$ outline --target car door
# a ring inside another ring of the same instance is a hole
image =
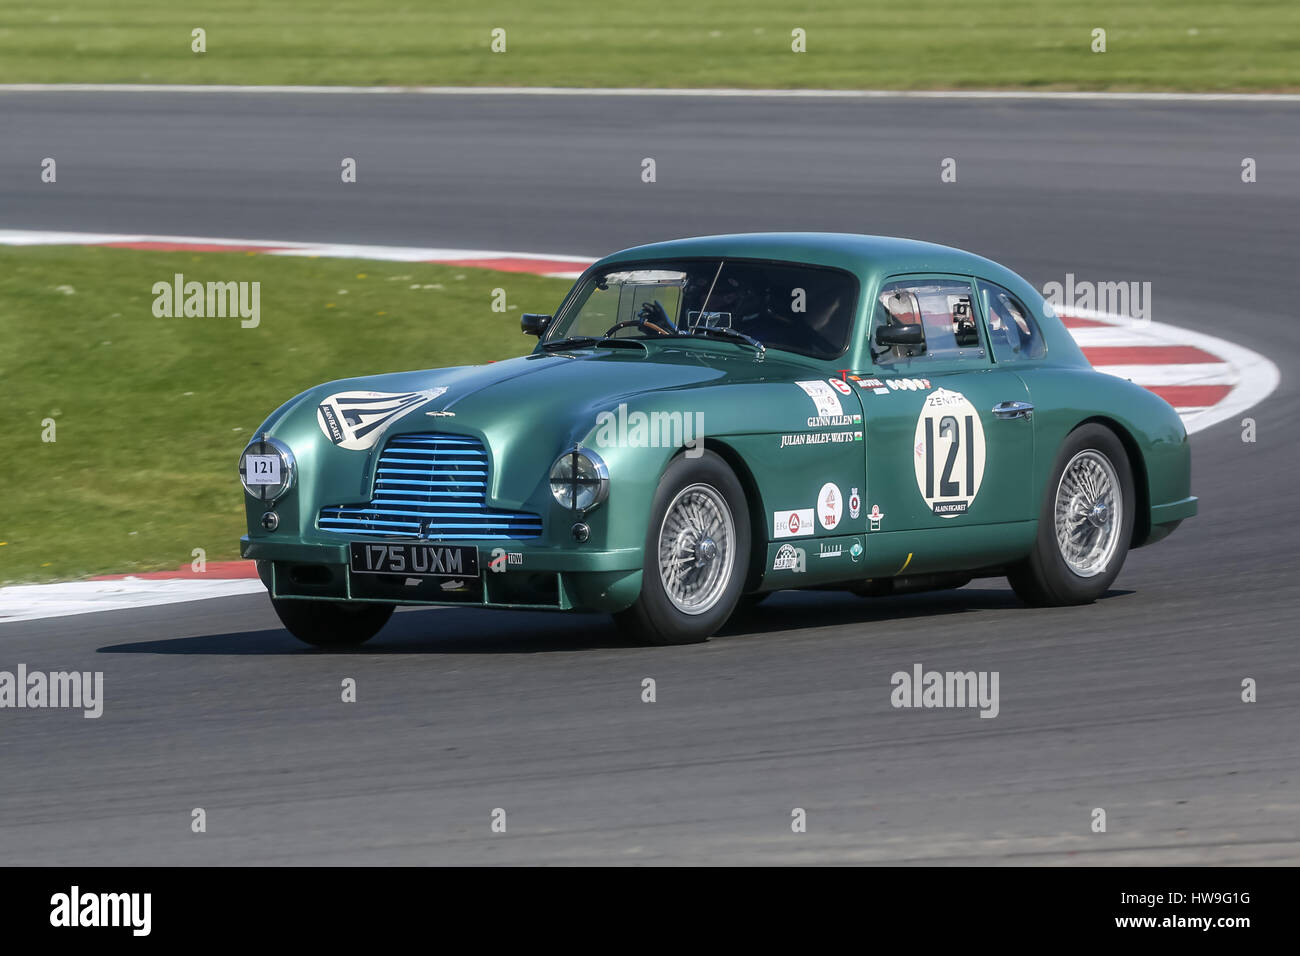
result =
[[[901,532],[942,531],[1032,520],[1034,507],[1027,489],[1031,474],[1034,435],[1029,392],[1019,375],[993,364],[970,277],[943,275],[893,277],[881,285],[876,300],[870,329],[873,370],[855,381],[863,400],[867,475],[864,505],[868,534]]]

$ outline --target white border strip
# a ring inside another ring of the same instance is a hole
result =
[[[595,257],[491,250],[326,243],[267,239],[248,239],[142,234],[122,234],[33,230],[0,229],[0,245],[100,245],[130,243],[156,243],[182,246],[203,245],[260,248],[271,254],[376,259],[417,262],[449,260],[502,259],[528,259],[578,264],[584,267],[595,261]]]
[[[150,579],[129,578],[115,581],[87,581],[34,585],[19,585],[0,588],[0,624],[113,610],[119,610],[262,592],[266,589],[259,579]]]
[[[1056,308],[1059,314],[1103,322],[1116,328],[1146,332],[1169,345],[1192,345],[1216,356],[1233,367],[1237,377],[1237,384],[1225,398],[1213,406],[1184,418],[1187,434],[1194,434],[1220,422],[1233,418],[1265,400],[1277,387],[1280,381],[1280,372],[1276,365],[1264,356],[1229,341],[1181,327],[1094,310],[1064,305]]]
[[[0,93],[59,92],[90,93],[227,93],[387,95],[489,96],[664,97],[840,99],[1064,100],[1101,101],[1175,102],[1300,103],[1300,93],[1223,93],[973,90],[896,90],[681,88],[588,88],[505,86],[313,86],[276,85],[106,84],[78,83],[61,84],[21,83],[0,85]]]

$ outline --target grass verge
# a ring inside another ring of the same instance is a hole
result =
[[[661,0],[653,5],[619,0],[594,6],[585,0],[485,0],[472,4],[320,0],[234,0],[193,8],[158,0],[79,0],[40,7],[6,1],[0,4],[0,82],[394,85],[508,85],[930,89],[993,88],[1216,91],[1300,89],[1300,5],[1291,0],[1228,4],[1218,0],[1099,0],[1084,5],[1042,0],[918,0],[905,4],[843,0],[792,4],[787,0]],[[192,52],[192,30],[205,29],[206,53]],[[792,53],[794,29],[806,30],[806,53]],[[492,30],[505,29],[505,52],[492,52]],[[1106,30],[1106,52],[1093,52],[1095,28]]]
[[[532,341],[518,331],[520,311],[552,311],[569,285],[563,280],[433,265],[223,253],[147,252],[106,248],[0,248],[0,376],[7,413],[0,419],[0,442],[7,451],[0,508],[0,584],[174,568],[190,561],[193,548],[203,548],[209,561],[236,558],[244,521],[235,463],[239,452],[263,417],[288,398],[322,381],[368,373],[478,363],[526,353]],[[180,272],[187,280],[261,282],[260,325],[242,329],[239,318],[155,318],[152,286]],[[492,312],[492,289],[506,289],[508,312]]]

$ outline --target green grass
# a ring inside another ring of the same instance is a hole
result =
[[[236,558],[243,527],[242,492],[234,469],[238,454],[262,419],[284,401],[311,385],[352,375],[483,362],[526,353],[531,342],[518,331],[520,311],[552,311],[569,285],[561,280],[454,267],[223,253],[158,253],[113,249],[48,247],[0,250],[0,375],[5,403],[0,430],[5,456],[0,523],[0,584],[174,568],[190,561],[193,548],[204,548],[209,561]],[[237,318],[154,318],[152,285],[179,272],[191,281],[261,281],[261,325],[245,330]],[[505,288],[509,312],[491,312],[492,289]],[[42,420],[55,419],[55,442],[42,442]]]
[[[592,3],[566,0],[394,3],[375,0],[251,0],[185,5],[159,0],[104,0],[43,4],[0,2],[0,82],[73,82],[239,84],[530,85],[687,87],[974,88],[1224,90],[1300,89],[1300,2],[1265,0],[1233,4],[1217,0],[1109,0],[1083,4],[1046,0],[916,0],[906,3],[854,0],[737,0]],[[490,53],[490,32],[498,26],[507,30],[507,52]],[[807,30],[808,53],[791,53],[791,30]],[[1095,55],[1090,48],[1093,28],[1107,30],[1107,52]],[[207,53],[191,53],[191,29],[207,30]]]

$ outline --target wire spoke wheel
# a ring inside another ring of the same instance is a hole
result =
[[[1063,471],[1057,488],[1054,506],[1054,528],[1057,545],[1066,564],[1075,575],[1085,579],[1106,572],[1118,549],[1124,517],[1123,493],[1115,468],[1105,455],[1095,449],[1086,449],[1074,455]]]
[[[658,566],[663,589],[670,602],[683,613],[694,615],[706,613],[716,605],[726,589],[735,563],[736,533],[731,511],[720,492],[708,484],[696,483],[683,488],[671,501],[665,513],[658,537]]]

